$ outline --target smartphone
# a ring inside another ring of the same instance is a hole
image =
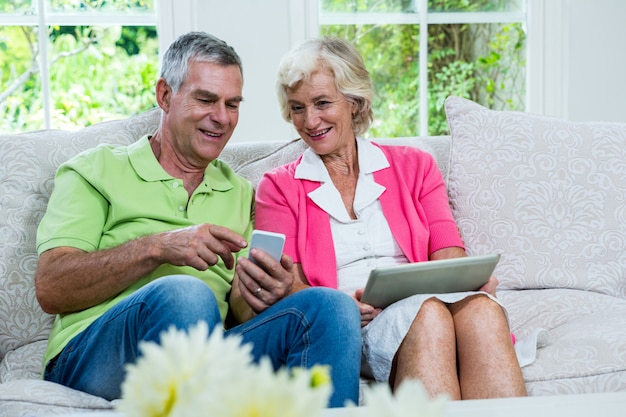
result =
[[[280,233],[271,232],[259,230],[253,230],[250,245],[250,249],[255,248],[261,249],[278,262],[280,261],[285,241],[285,235]],[[253,257],[249,256],[250,261],[256,262]]]

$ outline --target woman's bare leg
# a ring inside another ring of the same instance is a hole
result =
[[[461,392],[457,375],[455,331],[452,315],[445,304],[433,298],[424,302],[421,308],[399,348],[394,361],[394,367],[390,379],[390,384],[393,389],[397,388],[404,379],[419,379],[423,384],[427,392],[433,397],[443,393],[456,400],[461,398]]]
[[[462,399],[489,398],[523,396],[527,394],[522,374],[511,339],[509,327],[503,310],[497,303],[483,295],[476,295],[448,306],[454,319],[457,346],[459,379]]]

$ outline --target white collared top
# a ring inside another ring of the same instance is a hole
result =
[[[357,219],[351,219],[345,207],[340,194],[334,185],[319,155],[308,148],[304,153],[302,159],[295,172],[295,178],[322,182],[321,186],[308,194],[309,198],[330,215],[330,222],[338,270],[338,289],[352,296],[355,290],[364,287],[371,269],[380,266],[394,265],[408,262],[393,236],[383,213],[379,198],[387,188],[375,182],[373,172],[389,167],[389,163],[383,152],[366,139],[357,138],[359,171],[353,206]]]

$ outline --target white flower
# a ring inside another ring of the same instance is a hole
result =
[[[246,379],[233,383],[233,389],[221,393],[221,401],[212,402],[207,409],[206,416],[235,417],[311,417],[320,416],[327,405],[331,387],[330,383],[316,388],[311,385],[312,379],[309,370],[303,370],[299,372],[292,372],[284,368],[275,372],[269,360],[263,358],[258,366],[250,368]]]
[[[116,408],[127,417],[192,417],[199,415],[226,417],[273,416],[315,417],[320,415],[326,406],[332,386],[329,382],[317,387],[318,381],[329,381],[327,368],[321,368],[274,371],[269,359],[264,359],[258,364],[252,364],[251,345],[242,345],[240,336],[224,337],[222,329],[215,329],[209,338],[207,324],[202,321],[187,332],[172,328],[161,336],[161,344],[143,342],[140,346],[142,354],[135,365],[128,365],[126,378],[122,386],[122,398]]]
[[[352,407],[353,415],[361,417],[378,417],[382,416],[393,417],[439,417],[443,415],[444,407],[447,401],[447,397],[441,396],[434,399],[430,399],[422,384],[419,380],[405,380],[400,385],[393,395],[388,384],[379,383],[368,386],[364,388],[364,410],[357,412],[357,407]]]

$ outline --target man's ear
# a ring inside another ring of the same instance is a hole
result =
[[[156,99],[157,103],[162,110],[168,112],[169,108],[172,92],[171,88],[163,78],[160,78],[157,82],[155,90],[156,90]]]

